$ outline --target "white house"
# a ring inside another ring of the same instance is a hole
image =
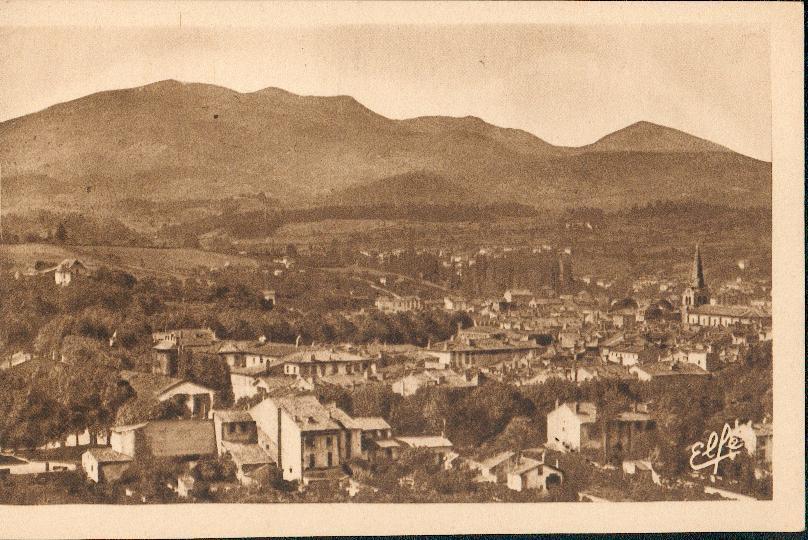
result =
[[[87,268],[82,262],[76,259],[64,259],[55,269],[55,284],[63,286],[67,286],[74,278],[87,273]]]

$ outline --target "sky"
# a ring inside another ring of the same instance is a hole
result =
[[[0,21],[0,121],[31,113],[54,104],[104,90],[138,86],[165,79],[218,84],[244,93],[272,86],[305,95],[350,95],[377,113],[394,119],[427,115],[476,116],[498,126],[524,129],[556,145],[581,146],[641,119],[680,129],[759,159],[771,159],[771,116],[769,42],[765,27],[747,25],[641,24],[578,25],[560,24],[466,24],[394,23],[350,24],[350,20],[293,21],[280,25],[263,18],[258,22],[241,19],[199,23],[188,12],[181,22],[178,9],[165,17],[125,26],[81,20],[79,25],[37,23],[33,26],[23,19]]]

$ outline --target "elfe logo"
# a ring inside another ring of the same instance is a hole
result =
[[[718,474],[718,466],[720,462],[727,458],[734,459],[744,445],[743,440],[732,434],[732,430],[729,425],[725,423],[721,432],[720,438],[715,431],[710,434],[706,443],[700,442],[693,444],[691,448],[690,465],[693,470],[700,470],[713,465],[713,474]]]

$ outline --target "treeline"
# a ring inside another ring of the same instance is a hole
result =
[[[386,204],[369,206],[357,205],[326,206],[283,210],[268,209],[245,211],[231,210],[184,223],[165,226],[160,230],[160,236],[166,240],[177,239],[186,239],[191,235],[199,236],[214,231],[222,231],[234,238],[247,239],[271,236],[281,227],[287,224],[315,222],[331,219],[348,220],[403,220],[444,223],[451,222],[487,222],[493,220],[509,218],[533,218],[539,215],[535,207],[505,202],[485,205],[413,204]]]
[[[616,216],[627,218],[662,218],[681,219],[686,217],[690,219],[701,219],[709,221],[718,218],[725,220],[747,222],[762,224],[771,222],[772,211],[770,207],[749,207],[739,208],[727,205],[709,203],[698,200],[684,201],[660,200],[643,205],[635,205],[620,210],[615,213]]]
[[[3,241],[8,244],[25,243],[47,243],[77,245],[142,246],[150,246],[152,242],[150,238],[128,227],[115,218],[91,216],[77,212],[63,213],[41,210],[31,214],[14,214],[4,217],[3,223],[4,229]]]

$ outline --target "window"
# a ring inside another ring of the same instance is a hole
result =
[[[305,439],[305,444],[306,448],[314,448],[314,441],[313,437],[310,437]]]
[[[312,452],[312,454],[309,454],[309,459],[308,468],[310,468],[310,469],[315,467],[315,456]],[[329,455],[330,457],[330,452]]]
[[[333,444],[332,436],[331,438],[330,436],[326,438],[326,444],[328,447],[332,447],[332,442]]]

